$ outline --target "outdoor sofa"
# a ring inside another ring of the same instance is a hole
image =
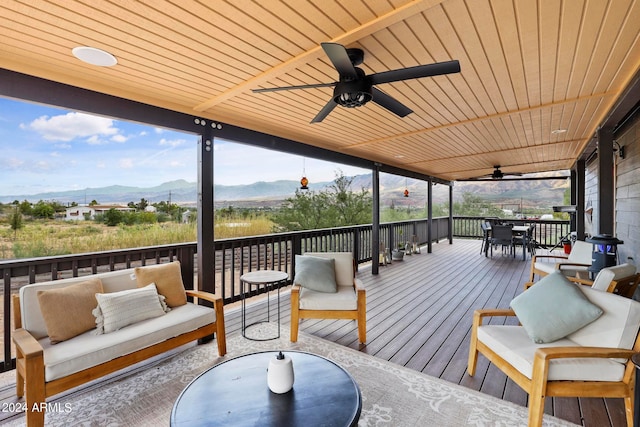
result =
[[[184,289],[179,261],[170,263],[103,273],[89,276],[57,280],[23,286],[14,298],[14,341],[16,348],[16,395],[21,398],[26,392],[25,412],[28,427],[44,425],[47,398],[172,349],[215,334],[220,357],[226,353],[226,346],[223,303],[220,297],[209,293]],[[188,302],[186,297],[193,297],[209,301],[213,304],[213,308]]]

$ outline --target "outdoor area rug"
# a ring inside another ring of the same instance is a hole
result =
[[[347,370],[354,378],[361,389],[363,406],[359,426],[437,426],[441,427],[478,426],[527,426],[527,409],[523,407],[444,381],[301,332],[297,343],[289,342],[288,328],[282,327],[281,339],[258,342],[245,339],[238,333],[227,337],[228,354],[220,359],[215,342],[189,348],[139,369],[82,388],[62,397],[51,400],[49,406],[54,410],[46,414],[46,426],[150,426],[169,425],[171,410],[179,394],[195,376],[218,363],[248,353],[273,350],[295,350],[313,353],[332,360]],[[275,335],[275,326],[267,324],[252,327],[252,336],[262,334]],[[544,426],[576,426],[569,422],[545,415]],[[6,421],[5,425],[22,426],[26,422],[23,414]],[[215,405],[215,395],[210,399]]]

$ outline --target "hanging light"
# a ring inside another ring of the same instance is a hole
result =
[[[406,178],[405,183],[405,187],[406,187],[404,191],[404,197],[408,198],[409,196],[408,184],[408,180]]]
[[[300,189],[303,190],[308,190],[308,184],[309,182],[307,178],[306,179],[305,168],[305,160],[303,157],[303,175],[300,181],[301,186]]]

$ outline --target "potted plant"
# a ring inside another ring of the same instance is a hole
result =
[[[397,245],[397,249],[392,250],[392,260],[399,261],[403,260],[405,253],[405,245],[402,241],[402,235],[403,233],[401,229],[399,232],[399,240]]]

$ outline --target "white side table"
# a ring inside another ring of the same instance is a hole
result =
[[[242,331],[242,336],[248,339],[256,341],[264,341],[280,338],[280,286],[289,279],[288,273],[274,270],[258,270],[243,274],[240,278],[242,299],[241,311]],[[248,285],[250,293],[252,286],[260,287],[262,285],[267,287],[267,319],[263,321],[259,321],[246,325],[246,318],[245,284]],[[246,335],[246,329],[256,324],[263,323],[268,323],[270,319],[269,287],[274,285],[277,287],[277,317],[278,331],[277,336],[273,337],[259,339],[250,337]]]

